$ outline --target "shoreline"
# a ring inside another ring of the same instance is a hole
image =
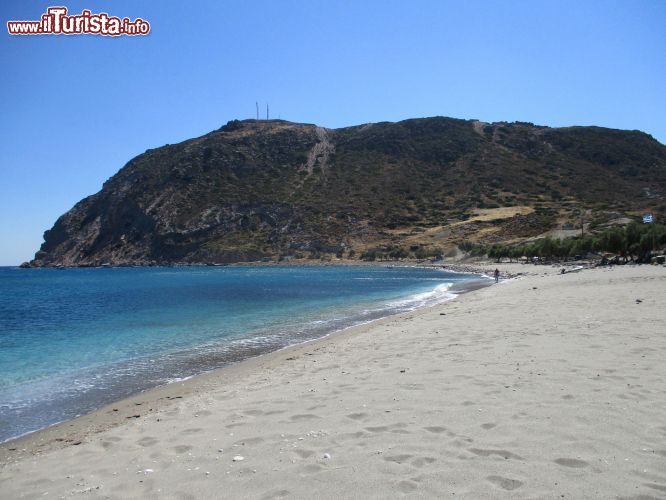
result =
[[[466,498],[559,497],[658,497],[666,491],[665,457],[666,371],[662,361],[666,351],[665,317],[659,304],[666,288],[666,272],[659,266],[600,268],[561,275],[556,267],[502,264],[499,270],[522,277],[461,295],[457,299],[347,329],[324,338],[263,355],[185,381],[158,387],[76,419],[0,445],[0,487],[14,498],[35,498],[45,493],[68,496],[86,492],[113,498],[132,496],[214,496],[222,487],[228,495],[254,498],[305,497],[317,491],[320,497],[459,496]]]
[[[370,326],[383,320],[434,308],[468,293],[494,285],[491,277],[493,265],[504,267],[526,267],[525,271],[503,272],[500,282],[530,275],[539,275],[540,268],[558,268],[562,265],[535,266],[516,262],[500,264],[484,262],[460,264],[431,264],[401,261],[371,262],[357,261],[358,265],[364,266],[393,267],[427,267],[453,273],[478,275],[478,278],[455,284],[448,290],[453,296],[435,304],[419,307],[403,312],[391,314],[329,332],[320,337],[310,339],[229,362],[225,365],[171,382],[144,389],[136,393],[108,403],[88,412],[0,442],[0,466],[6,462],[6,458],[16,451],[30,451],[35,445],[34,441],[39,441],[38,447],[42,450],[44,441],[39,435],[45,433],[54,434],[52,446],[57,449],[60,442],[63,446],[81,440],[62,430],[66,427],[80,427],[76,425],[67,425],[83,419],[96,419],[100,413],[111,408],[122,406],[129,408],[136,405],[136,399],[157,399],[144,397],[152,392],[167,389],[175,384],[195,384],[200,377],[215,376],[216,372],[236,368],[243,370],[245,364],[257,359],[326,340],[336,335]],[[315,266],[340,266],[353,265],[346,262],[335,263],[321,262]],[[289,263],[256,263],[258,266],[289,266]],[[255,263],[237,263],[218,267],[226,267],[251,265]],[[178,267],[189,268],[198,266],[144,266],[148,267],[163,267],[167,268]],[[107,267],[85,268],[81,267],[73,269],[110,269]],[[28,446],[19,445],[24,440],[29,441]],[[116,423],[114,419],[115,426],[121,424],[122,420]],[[66,438],[61,437],[61,433],[67,434]],[[129,415],[125,418],[135,418]],[[204,265],[200,267],[212,267]],[[48,447],[46,451],[53,449]]]
[[[468,258],[446,258],[442,260],[406,258],[398,260],[370,260],[335,258],[330,260],[310,259],[295,259],[280,261],[244,261],[224,263],[169,263],[149,265],[100,265],[96,266],[80,265],[67,266],[61,265],[35,266],[22,267],[21,265],[7,265],[2,267],[20,269],[55,269],[59,270],[86,269],[124,269],[133,268],[140,269],[163,268],[175,269],[202,268],[249,267],[309,267],[351,266],[408,267],[445,267],[465,269],[472,269],[495,264],[501,265],[508,264],[520,264],[520,261],[493,263],[482,257],[470,257]],[[553,264],[567,264],[564,262],[554,262]]]
[[[301,340],[276,348],[269,348],[265,351],[246,355],[237,359],[231,359],[220,366],[191,375],[180,380],[176,380],[143,389],[138,392],[104,404],[98,407],[71,418],[16,436],[0,442],[0,464],[4,463],[4,447],[14,448],[13,444],[48,430],[67,426],[71,422],[77,421],[82,418],[91,417],[108,407],[123,406],[123,402],[165,387],[213,374],[218,370],[222,370],[239,365],[247,361],[312,343],[328,338],[351,329],[360,328],[384,319],[435,306],[455,298],[460,295],[493,284],[479,273],[461,272],[461,274],[476,274],[477,278],[472,278],[460,283],[454,283],[447,292],[452,296],[433,304],[422,306],[417,306],[404,312],[385,312],[389,313],[373,319],[363,321],[341,328],[331,330],[318,337]],[[442,269],[446,272],[458,273],[458,271]],[[64,444],[72,440],[64,439]],[[433,266],[433,270],[442,268]],[[401,266],[405,267],[417,267],[415,266]]]

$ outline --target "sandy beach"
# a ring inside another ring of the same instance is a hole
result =
[[[336,333],[327,338],[259,357],[189,380],[148,391],[90,414],[0,446],[0,498],[385,498],[405,495],[417,498],[666,498],[666,268],[651,266],[600,268],[562,274],[557,267],[501,264],[500,270],[519,277],[461,295],[449,302]]]

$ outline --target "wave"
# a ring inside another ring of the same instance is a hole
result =
[[[433,290],[415,294],[404,299],[395,301],[388,303],[392,306],[401,308],[405,307],[411,310],[418,308],[434,305],[454,298],[457,295],[449,291],[453,285],[452,281],[436,286]]]

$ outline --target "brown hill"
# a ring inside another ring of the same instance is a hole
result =
[[[438,117],[333,129],[281,121],[234,121],[205,136],[151,150],[133,159],[104,184],[101,191],[81,201],[55,222],[31,266],[145,265],[183,263],[226,263],[284,256],[315,257],[332,254],[356,257],[369,248],[391,246],[426,256],[462,240],[490,242],[534,236],[565,222],[576,222],[582,209],[588,220],[637,215],[645,211],[663,215],[666,208],[666,147],[645,133],[590,127],[548,128],[526,123],[486,123]]]

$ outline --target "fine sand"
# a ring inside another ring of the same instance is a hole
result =
[[[500,265],[500,270],[523,276],[471,292],[439,306],[388,318],[333,335],[325,339],[257,358],[187,381],[152,390],[85,416],[0,446],[0,498],[385,498],[405,495],[417,498],[666,498],[666,268],[650,266],[588,269],[561,275],[559,268],[525,265]]]

